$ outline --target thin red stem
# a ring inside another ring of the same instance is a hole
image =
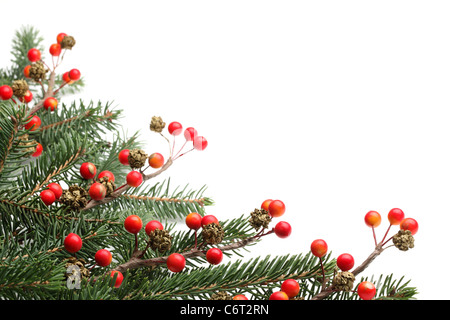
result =
[[[377,241],[375,231],[373,225],[372,227],[373,235],[375,243],[375,246],[377,246]]]
[[[181,154],[177,157],[173,160],[175,160],[188,153],[194,150],[194,148],[191,149]]]
[[[194,247],[196,250],[197,246],[197,230],[195,230],[195,245]]]
[[[383,243],[382,244],[381,246],[383,246],[390,241],[393,237],[394,236],[391,237]]]
[[[178,155],[182,150],[186,144],[187,142],[187,140],[186,140],[182,147],[180,149],[174,157],[175,159]]]
[[[325,277],[325,271],[322,259],[322,257],[319,258],[320,261],[323,278],[322,283],[322,290],[326,289],[325,288],[326,281],[324,280],[326,280]]]
[[[390,224],[381,242],[382,243],[383,243],[392,225],[393,224]]]
[[[137,251],[138,249],[138,237],[136,232],[135,237],[135,250],[133,251]]]

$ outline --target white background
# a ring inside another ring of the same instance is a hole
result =
[[[325,239],[335,256],[345,252],[352,253],[358,265],[373,251],[372,231],[363,222],[366,211],[377,210],[383,217],[383,224],[375,230],[380,239],[388,226],[387,213],[393,207],[402,208],[407,216],[415,218],[420,224],[415,249],[405,252],[390,247],[362,275],[394,274],[397,278],[403,276],[419,289],[418,299],[448,299],[448,249],[450,158],[450,44],[450,3],[446,1],[232,1],[1,1],[0,12],[1,66],[9,65],[11,42],[15,30],[28,23],[39,29],[47,47],[56,41],[56,34],[63,32],[74,36],[78,44],[65,57],[61,72],[77,67],[87,83],[82,94],[64,99],[67,103],[74,99],[111,101],[125,112],[123,122],[130,135],[139,129],[148,153],[160,152],[167,156],[167,144],[161,137],[149,131],[148,126],[152,115],[161,116],[166,122],[179,121],[186,127],[193,126],[210,142],[205,152],[195,151],[179,159],[163,178],[172,177],[173,186],[189,184],[194,189],[208,184],[207,194],[217,203],[207,211],[223,220],[249,213],[267,198],[284,200],[287,208],[285,215],[277,220],[290,221],[293,231],[292,236],[284,240],[271,235],[253,249],[249,256],[308,252],[312,240],[319,238]]]

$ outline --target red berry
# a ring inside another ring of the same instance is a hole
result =
[[[388,214],[388,219],[391,225],[399,225],[404,218],[404,213],[401,209],[397,208],[394,208],[390,210]]]
[[[52,97],[47,97],[49,98],[46,98],[43,105],[46,110],[54,111],[57,107],[58,103],[58,100],[56,98]]]
[[[56,38],[58,43],[61,44],[61,43],[63,39],[67,34],[65,33],[60,33],[56,36],[58,37]]]
[[[34,153],[32,153],[33,158],[34,157],[38,157],[42,154],[43,150],[43,146],[39,143],[38,142]]]
[[[268,199],[264,201],[261,205],[261,209],[268,211],[269,209],[269,207],[270,203],[274,200],[270,199]]]
[[[285,238],[289,236],[290,235],[292,230],[291,226],[288,222],[282,221],[281,221],[277,223],[274,229],[275,234],[279,237],[281,238]]]
[[[50,46],[49,51],[52,56],[58,56],[61,54],[62,48],[61,50],[61,45],[59,43],[55,43]]]
[[[364,281],[359,284],[357,288],[357,293],[361,299],[366,300],[372,300],[376,293],[376,289],[374,284],[370,282],[366,281]]]
[[[141,230],[143,225],[142,221],[140,217],[136,215],[131,215],[127,217],[124,222],[124,226],[127,231],[133,234],[137,234]]]
[[[365,216],[365,221],[366,225],[370,227],[374,227],[374,228],[380,225],[381,221],[381,216],[378,212],[374,211],[369,211]]]
[[[110,273],[111,279],[115,279],[114,278],[117,273],[116,279],[114,285],[115,288],[119,288],[121,285],[123,281],[123,275],[120,271],[114,270]]]
[[[80,79],[81,75],[80,71],[77,69],[73,69],[69,71],[69,77],[72,81],[76,81]]]
[[[28,78],[29,78],[30,71],[31,65],[27,65],[24,69],[24,70],[23,72],[25,77]]]
[[[82,164],[80,168],[80,173],[83,178],[87,180],[92,179],[95,177],[97,170],[96,166],[92,163],[88,162],[86,162]]]
[[[3,100],[7,100],[13,97],[13,92],[12,88],[8,85],[3,85],[1,86],[0,87],[0,98]]]
[[[354,260],[353,256],[347,253],[342,253],[344,254],[339,255],[336,262],[339,269],[340,269],[343,271],[347,271],[354,267]]]
[[[34,131],[39,128],[41,124],[41,119],[37,116],[35,114],[25,126],[26,131],[27,130]]]
[[[130,149],[125,149],[121,151],[120,150],[118,157],[120,163],[124,165],[129,165],[129,164],[128,158]]]
[[[274,292],[270,295],[269,300],[289,300],[289,298],[287,294],[285,292],[281,291],[277,291],[275,292]]]
[[[72,84],[74,81],[70,79],[69,72],[65,72],[62,76],[63,81],[69,84]]]
[[[327,244],[324,240],[320,239],[316,239],[318,240],[314,240],[311,245],[311,251],[313,255],[320,258],[324,256],[327,252],[328,248]]]
[[[197,131],[196,129],[192,127],[187,127],[184,132],[184,136],[187,141],[193,141],[194,139],[197,135]]]
[[[150,231],[151,232],[156,229],[163,230],[164,230],[164,228],[162,224],[158,221],[156,220],[152,220],[147,223],[145,227],[145,231],[147,235],[150,235]]]
[[[115,177],[113,173],[111,171],[105,170],[101,172],[100,172],[98,176],[98,179],[100,179],[104,177],[107,177],[108,179],[108,181],[113,182],[115,181]]]
[[[202,225],[202,216],[199,214],[195,212],[189,213],[186,217],[185,221],[187,226],[191,229],[198,230]]]
[[[55,195],[52,190],[47,189],[45,190],[43,190],[40,194],[41,200],[48,206],[54,203],[56,199]]]
[[[140,186],[143,181],[143,177],[141,173],[137,171],[132,171],[128,173],[126,177],[127,184],[132,187],[136,187]]]
[[[241,294],[239,294],[234,296],[233,295],[233,300],[248,300],[248,299],[245,295]]]
[[[269,214],[273,217],[278,217],[282,216],[285,212],[285,204],[280,200],[275,200],[271,201],[268,208]]]
[[[209,263],[215,265],[220,264],[220,263],[223,259],[223,254],[221,250],[217,248],[212,248],[208,250],[206,254],[206,258]]]
[[[92,184],[89,189],[89,194],[92,199],[97,201],[102,200],[105,198],[106,194],[106,188],[102,183],[96,182]]]
[[[168,126],[168,130],[170,134],[176,136],[180,134],[181,134],[182,130],[182,125],[178,122],[171,122]]]
[[[186,264],[186,260],[185,260],[184,256],[178,253],[172,253],[167,259],[167,261],[166,261],[168,269],[176,273],[181,272],[184,268]]]
[[[281,286],[281,291],[286,293],[289,298],[292,298],[298,295],[300,291],[300,286],[298,282],[293,279],[288,279],[284,281]]]
[[[196,150],[202,151],[207,147],[208,143],[206,139],[202,136],[198,136],[194,138],[193,145]]]
[[[214,223],[219,224],[219,222],[217,218],[213,215],[206,215],[202,218],[201,223],[202,227],[211,223]]]
[[[27,91],[23,97],[22,97],[18,99],[22,102],[28,103],[32,101],[33,97],[32,91],[28,90]]]
[[[164,157],[159,153],[154,153],[150,155],[148,159],[148,162],[151,167],[156,169],[162,167],[164,164]]]
[[[82,245],[82,241],[80,237],[76,234],[75,233],[71,233],[65,238],[64,242],[64,246],[67,251],[71,253],[75,253],[79,251],[81,249]]]
[[[61,186],[57,183],[51,183],[47,186],[49,190],[53,191],[53,192],[55,195],[56,199],[58,199],[62,196],[63,190]]]
[[[108,266],[112,261],[112,255],[110,251],[106,249],[101,249],[97,251],[94,258],[95,258],[96,264],[102,267]]]
[[[27,56],[30,62],[35,62],[40,60],[41,58],[41,54],[39,50],[35,48],[33,48],[28,51]]]
[[[411,218],[407,218],[403,220],[402,220],[400,224],[400,229],[404,230],[408,230],[411,231],[411,234],[414,235],[417,233],[419,227],[418,223],[415,219]]]

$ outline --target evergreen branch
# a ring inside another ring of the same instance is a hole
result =
[[[75,154],[74,154],[70,157],[62,164],[57,168],[56,168],[46,176],[46,178],[40,183],[38,183],[27,197],[29,197],[39,190],[45,185],[49,183],[51,179],[59,174],[64,170],[66,169],[74,162],[84,154],[86,150],[81,147],[80,147]]]
[[[120,196],[121,197],[143,201],[147,201],[166,202],[171,202],[180,203],[185,202],[192,203],[196,203],[202,206],[204,206],[205,198],[195,199],[179,199],[173,198],[159,197],[139,196],[135,195],[125,194]]]
[[[72,122],[76,120],[81,120],[86,118],[92,115],[93,114],[92,110],[88,109],[86,112],[80,115],[77,115],[68,119],[63,120],[58,122],[49,124],[39,129],[41,132],[49,129],[64,125],[65,124]],[[105,120],[111,121],[114,117],[115,115],[116,114],[110,111],[106,111],[108,112],[103,116],[98,117],[97,121],[107,121]]]
[[[45,51],[42,45],[43,38],[39,34],[38,30],[31,26],[25,26],[16,32],[12,42],[12,48],[11,53],[13,57],[12,61],[13,65],[9,76],[10,82],[24,78],[23,72],[24,68],[30,63],[27,57],[28,50],[32,48],[37,48],[41,51],[42,55]]]
[[[10,116],[13,124],[14,126],[12,131],[11,129],[11,135],[6,146],[6,150],[0,159],[0,174],[3,170],[3,168],[7,158],[10,150],[11,150],[14,140],[16,133],[17,135],[18,129],[18,122],[16,118],[12,116]]]

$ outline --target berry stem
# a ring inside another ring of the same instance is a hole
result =
[[[186,140],[184,143],[177,153],[174,157],[174,161],[176,159],[178,155],[182,150],[186,144],[187,142]]]
[[[322,257],[319,258],[320,261],[322,273],[323,278],[322,283],[322,290],[325,290],[326,282],[325,270],[324,267]]]
[[[181,154],[177,157],[173,160],[175,160],[188,153],[194,150],[194,148],[191,149]]]
[[[170,142],[168,138],[166,137],[160,132],[160,135],[167,141],[169,145],[170,157],[172,157],[172,150]]]
[[[393,236],[391,237],[387,240],[384,242],[382,242],[381,246],[383,246],[393,238]]]
[[[392,225],[393,224],[390,224],[381,242],[382,243],[383,243],[388,233],[389,232]]]
[[[197,231],[196,229],[194,234],[195,238],[195,243],[194,247],[196,250],[197,246]]]
[[[372,225],[372,230],[375,243],[375,246],[377,246],[377,241],[374,227]]]
[[[134,251],[135,253],[138,249],[138,237],[136,232],[135,237],[135,246]]]
[[[58,89],[53,92],[53,95],[56,95],[67,83],[68,82],[64,82]]]

